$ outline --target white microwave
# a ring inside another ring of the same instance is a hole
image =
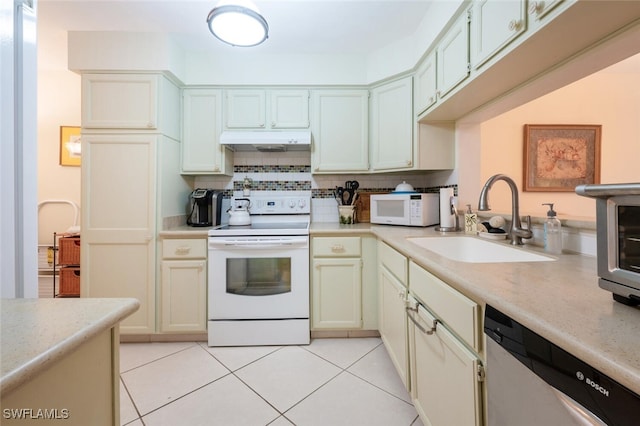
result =
[[[376,224],[400,225],[409,226],[420,226],[424,227],[434,225],[439,223],[439,194],[433,193],[411,193],[395,194],[391,193],[389,194],[373,194],[370,198],[370,222]]]

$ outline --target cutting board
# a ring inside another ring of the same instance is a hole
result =
[[[360,223],[370,223],[370,196],[374,194],[384,194],[387,192],[358,192],[358,198],[356,202],[356,221]]]

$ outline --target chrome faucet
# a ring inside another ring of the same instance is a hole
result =
[[[527,239],[532,238],[533,235],[531,229],[531,220],[530,216],[526,216],[527,229],[522,228],[522,224],[519,214],[519,199],[517,186],[511,178],[503,174],[496,174],[489,178],[485,184],[480,194],[478,206],[478,211],[486,211],[490,210],[488,199],[488,193],[494,183],[499,180],[503,180],[509,185],[512,196],[512,219],[509,233],[512,245],[523,245],[522,238]]]

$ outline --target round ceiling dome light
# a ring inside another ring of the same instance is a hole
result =
[[[248,47],[259,45],[268,38],[268,24],[253,2],[249,0],[221,0],[210,12],[207,18],[207,23],[212,34],[217,38],[223,42],[233,46]]]

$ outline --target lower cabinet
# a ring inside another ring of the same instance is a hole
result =
[[[479,332],[479,306],[416,264],[410,263],[409,270],[409,283],[412,294],[408,297],[409,345],[412,399],[423,423],[433,426],[466,425],[483,425],[483,403],[482,392],[484,376],[484,368],[474,342],[475,335]]]
[[[408,390],[410,386],[408,342],[406,308],[407,288],[407,258],[382,242],[378,242],[379,274],[379,328],[380,334],[389,355],[402,381]]]
[[[383,266],[380,266],[380,296],[381,300],[380,304],[381,308],[380,313],[380,334],[389,355],[405,387],[409,390],[409,376],[407,330],[407,320],[405,310],[405,302],[407,294],[407,290],[405,286]]]
[[[424,423],[434,426],[463,425],[482,425],[481,392],[481,374],[479,370],[481,363],[477,356],[463,345],[460,341],[427,310],[421,305],[417,305],[417,311],[409,313],[411,319],[409,327],[411,364],[411,392],[414,405]]]
[[[161,278],[160,332],[206,332],[207,320],[206,304],[207,298],[207,279],[206,238],[196,239],[165,239],[162,243]]]
[[[313,237],[311,244],[311,330],[374,331],[378,329],[378,316],[377,262],[376,238],[369,235],[341,236],[335,235]]]
[[[314,237],[312,244],[312,329],[360,329],[362,325],[362,280],[361,237]]]

